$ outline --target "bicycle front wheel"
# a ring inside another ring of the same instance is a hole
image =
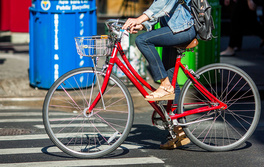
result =
[[[256,86],[250,77],[245,72],[238,68],[231,65],[223,64],[218,63],[206,66],[196,72],[199,76],[198,81],[212,94],[227,105],[227,109],[223,110],[213,110],[201,113],[190,115],[179,119],[179,122],[184,123],[194,123],[184,128],[184,131],[191,140],[194,143],[200,147],[209,151],[226,151],[234,149],[246,141],[251,136],[255,129],[259,120],[261,108],[260,96]],[[178,114],[202,107],[209,106],[216,106],[208,98],[195,87],[189,79],[185,84],[183,88],[180,96]],[[196,121],[196,123],[192,122]]]
[[[58,79],[57,79],[48,92],[45,99],[43,109],[43,120],[46,131],[53,143],[66,153],[72,156],[80,158],[95,158],[103,156],[113,151],[122,144],[128,135],[132,126],[133,121],[134,111],[132,99],[126,87],[116,76],[112,75],[110,76],[109,81],[104,93],[99,93],[106,74],[99,69],[97,71],[92,68],[78,68],[80,69],[73,70],[65,74]],[[87,109],[89,108],[98,94],[102,94],[102,96],[90,114],[86,114]]]

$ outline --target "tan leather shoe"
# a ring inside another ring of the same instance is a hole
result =
[[[146,96],[145,100],[150,101],[154,101],[169,100],[174,100],[175,96],[174,91],[174,87],[172,86],[167,87],[161,86],[157,89],[160,89],[155,91],[156,92],[153,92]]]
[[[186,137],[186,135],[182,129],[182,127],[174,127],[174,129],[173,129],[176,134],[176,138],[169,140],[164,144],[161,144],[160,147],[162,149],[174,149],[181,146],[189,144],[190,142],[189,138]]]

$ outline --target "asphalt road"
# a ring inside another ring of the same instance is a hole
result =
[[[204,166],[263,166],[264,162],[264,122],[263,111],[259,125],[252,137],[246,143],[236,150],[227,152],[208,152],[203,150],[192,144],[186,146],[175,150],[159,150],[159,143],[164,142],[167,132],[158,129],[151,125],[151,107],[146,107],[136,111],[134,124],[131,133],[121,148],[105,157],[93,160],[84,160],[73,158],[59,151],[48,138],[43,128],[41,114],[41,110],[35,109],[12,110],[10,109],[0,110],[0,146],[0,167],[17,166],[40,166],[114,166],[156,166]]]

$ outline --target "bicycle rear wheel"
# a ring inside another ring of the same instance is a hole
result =
[[[85,113],[95,98],[98,94],[106,74],[99,69],[96,71],[92,68],[79,68],[69,72],[60,77],[51,87],[46,96],[43,107],[43,120],[46,131],[53,143],[66,153],[72,156],[80,158],[95,158],[103,156],[113,151],[122,144],[128,135],[132,126],[133,120],[134,112],[133,104],[131,96],[126,87],[116,76],[111,75],[106,89],[98,103],[90,114]]]
[[[259,93],[256,86],[250,77],[245,72],[238,68],[231,65],[223,64],[218,63],[206,66],[196,72],[200,76],[197,80],[212,94],[227,105],[227,110],[214,110],[187,116],[179,119],[179,122],[184,123],[189,123],[193,121],[199,121],[184,128],[184,130],[192,142],[198,146],[209,151],[226,151],[234,149],[245,142],[253,133],[259,121],[261,104]],[[182,113],[194,109],[207,106],[212,106],[216,105],[211,102],[196,88],[194,86],[190,80],[188,80],[183,87],[181,93],[179,103],[178,113]]]

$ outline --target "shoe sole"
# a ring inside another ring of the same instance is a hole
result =
[[[190,142],[189,138],[185,138],[180,141],[177,141],[176,143],[166,147],[167,146],[162,147],[161,145],[160,148],[160,149],[164,149],[169,150],[174,149],[181,146],[189,144]]]
[[[169,100],[174,100],[175,96],[175,94],[168,94],[170,95],[166,95],[162,97],[158,98],[145,98],[146,101],[156,101]]]
[[[178,142],[177,141],[175,145],[177,146],[175,148],[185,145],[189,144],[190,143],[190,139],[188,138],[186,138]]]

